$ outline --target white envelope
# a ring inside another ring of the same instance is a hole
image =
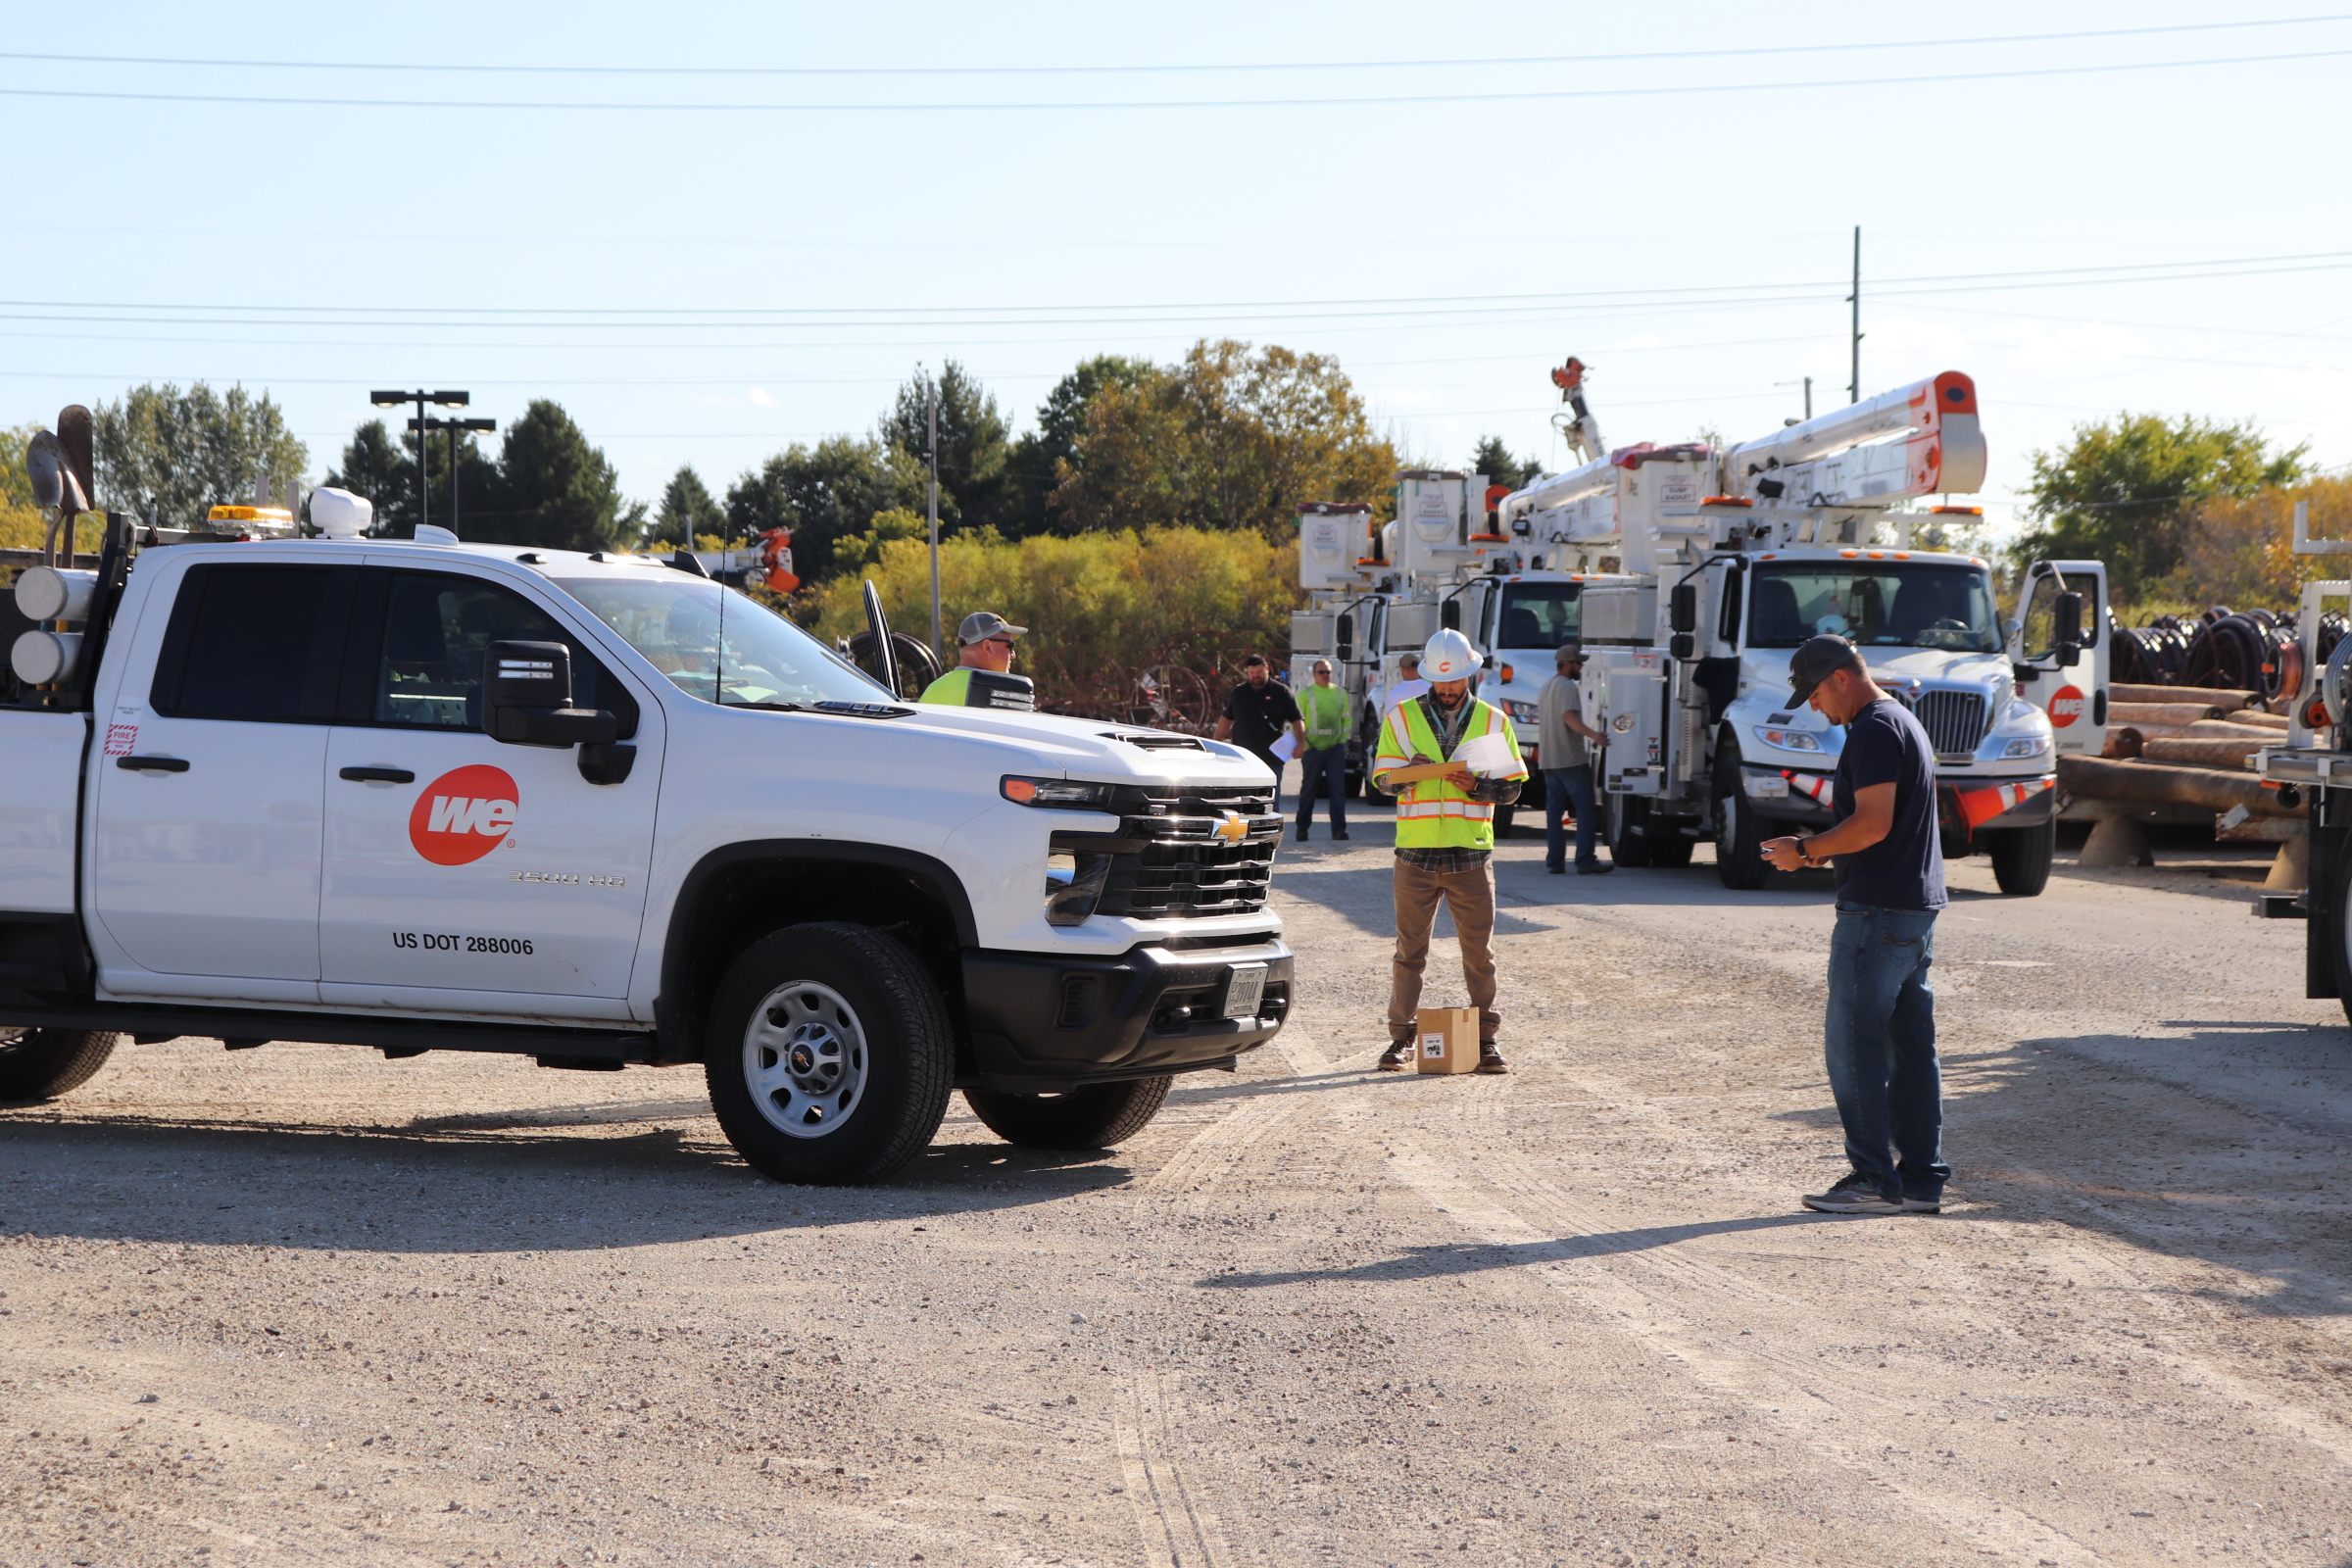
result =
[[[1470,738],[1456,749],[1452,760],[1467,766],[1474,772],[1491,777],[1498,776],[1512,771],[1514,759],[1508,738],[1499,734],[1485,734]]]

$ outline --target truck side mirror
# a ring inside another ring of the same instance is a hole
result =
[[[1679,634],[1691,634],[1695,632],[1698,615],[1698,599],[1697,586],[1692,583],[1680,583],[1673,588],[1670,600],[1670,631]]]
[[[2065,592],[2056,596],[2053,605],[2054,639],[2057,662],[2061,666],[2074,666],[2080,662],[2082,640],[2082,595],[2079,592]]]
[[[1448,598],[1442,607],[1441,615],[1442,626],[1446,629],[1459,629],[1461,618],[1461,610],[1458,598]]]
[[[1348,613],[1343,613],[1338,617],[1336,631],[1336,659],[1343,663],[1352,662],[1354,650],[1354,617]]]
[[[576,745],[611,746],[617,738],[617,717],[608,710],[573,708],[569,647],[554,642],[495,641],[486,647],[482,692],[484,731],[501,743],[560,748]]]

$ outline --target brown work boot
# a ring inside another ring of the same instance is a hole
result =
[[[1393,1043],[1379,1058],[1377,1063],[1378,1071],[1401,1071],[1412,1064],[1414,1052],[1413,1041],[1406,1040]]]
[[[1475,1070],[1478,1074],[1497,1075],[1509,1073],[1510,1068],[1494,1043],[1491,1041],[1481,1042],[1479,1062]]]

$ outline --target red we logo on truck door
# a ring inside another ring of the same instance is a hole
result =
[[[408,827],[412,843],[420,856],[436,865],[459,865],[474,861],[502,844],[518,817],[518,790],[511,775],[496,766],[477,764],[451,770],[423,788],[412,810]]]
[[[2086,699],[2082,692],[2070,684],[2062,688],[2052,696],[2048,709],[2048,718],[2055,728],[2064,728],[2070,726],[2084,715]]]

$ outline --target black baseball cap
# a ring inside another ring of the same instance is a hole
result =
[[[1820,682],[1838,669],[1854,667],[1858,658],[1855,645],[1843,637],[1826,634],[1813,637],[1801,645],[1792,656],[1790,669],[1791,689],[1790,708],[1804,706]]]

